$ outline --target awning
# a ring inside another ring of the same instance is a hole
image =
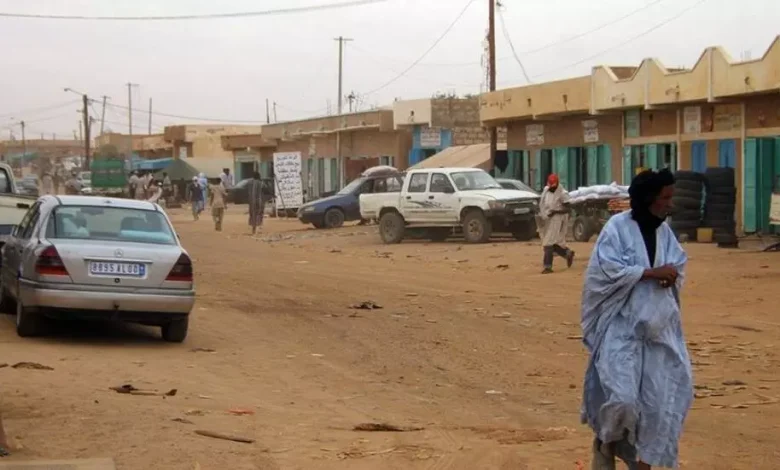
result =
[[[457,146],[449,147],[413,166],[409,169],[444,168],[479,168],[487,171],[491,168],[490,161],[490,144],[474,144],[476,145]],[[506,144],[499,143],[498,150],[506,151]]]

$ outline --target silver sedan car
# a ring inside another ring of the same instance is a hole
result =
[[[2,250],[2,263],[0,271],[0,308],[9,313],[16,312],[17,332],[21,337],[39,335],[47,317],[72,318],[113,319],[161,327],[163,340],[180,343],[186,338],[189,320],[195,297],[191,259],[180,243],[167,216],[158,205],[145,201],[83,196],[43,196],[34,203],[8,239]]]

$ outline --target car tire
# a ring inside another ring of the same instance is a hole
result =
[[[465,214],[463,221],[462,228],[465,240],[469,243],[485,243],[489,241],[492,234],[492,227],[490,222],[482,211],[478,209],[472,209]]]
[[[593,225],[589,218],[584,216],[580,216],[575,219],[572,227],[573,237],[577,242],[588,242],[591,238],[594,231],[592,227]]]
[[[17,299],[16,304],[16,330],[19,337],[33,337],[41,335],[43,332],[45,319],[41,312],[37,309],[33,309],[26,307],[22,304],[21,300]]]
[[[312,225],[313,225],[315,229],[324,229],[325,227],[326,226],[322,223],[318,222],[313,222]]]
[[[335,208],[331,208],[326,211],[323,218],[324,222],[324,226],[329,229],[333,229],[342,227],[344,223],[345,219],[345,214],[341,209]]]
[[[189,317],[184,317],[186,318],[173,320],[161,327],[162,337],[166,342],[177,343],[181,343],[186,339],[188,332]]]
[[[382,241],[386,244],[398,244],[403,240],[405,233],[405,222],[402,216],[397,212],[391,211],[381,215],[379,223],[379,231]]]
[[[0,314],[4,313],[7,314],[14,314],[16,310],[15,300],[11,297],[7,290],[3,287],[0,281]]]
[[[704,187],[704,183],[700,181],[685,180],[675,181],[675,188],[688,192],[695,193],[700,193]]]
[[[682,210],[693,210],[700,211],[702,207],[702,202],[701,197],[697,198],[687,197],[672,197],[672,203],[673,207]]]

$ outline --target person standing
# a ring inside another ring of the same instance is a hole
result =
[[[72,172],[69,178],[65,184],[65,191],[66,195],[77,195],[81,193],[82,185],[77,176],[75,172]]]
[[[259,172],[255,171],[251,180],[247,186],[249,209],[249,224],[252,230],[252,234],[256,233],[258,227],[262,227],[263,220],[264,216],[265,204],[267,200],[267,189],[265,188],[260,176]]]
[[[234,176],[230,172],[230,168],[223,168],[223,172],[220,176],[220,178],[225,190],[229,190],[233,188],[234,184]]]
[[[54,180],[51,174],[50,170],[46,170],[40,178],[40,182],[39,195],[51,195],[56,194]]]
[[[590,355],[583,386],[582,422],[588,424],[594,432],[592,469],[597,470],[614,470],[616,456],[634,470],[649,470],[651,466],[676,468],[678,463],[678,446],[683,424],[694,398],[691,361],[686,346],[681,324],[680,296],[687,256],[671,229],[664,221],[670,210],[675,178],[668,169],[657,171],[644,171],[634,178],[629,189],[631,209],[610,218],[599,235],[587,267],[582,297],[581,323],[584,343]]]
[[[215,179],[209,188],[210,190],[210,200],[212,212],[212,217],[214,221],[216,231],[222,231],[222,225],[226,208],[227,191],[221,179]]]
[[[163,172],[162,188],[163,192],[163,198],[167,205],[171,200],[173,196],[173,187],[172,182],[170,178],[167,173],[168,172]]]
[[[198,177],[193,177],[191,182],[188,186],[188,194],[194,220],[198,220],[199,216],[203,209],[204,200],[203,197],[203,191],[198,180]]]
[[[554,254],[566,259],[568,268],[572,266],[575,252],[567,248],[566,235],[568,228],[568,216],[569,212],[566,206],[569,201],[568,193],[559,183],[559,177],[555,174],[549,174],[547,184],[542,193],[539,204],[539,217],[537,221],[542,242],[544,256],[543,257],[544,274],[552,273]]]

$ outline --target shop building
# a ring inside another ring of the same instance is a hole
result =
[[[238,181],[252,177],[253,172],[258,171],[264,179],[273,177],[272,170],[273,153],[276,151],[276,142],[264,139],[262,135],[258,134],[230,135],[225,135],[221,137],[222,147],[227,151],[231,152],[233,156],[233,171],[235,175],[235,180]]]

